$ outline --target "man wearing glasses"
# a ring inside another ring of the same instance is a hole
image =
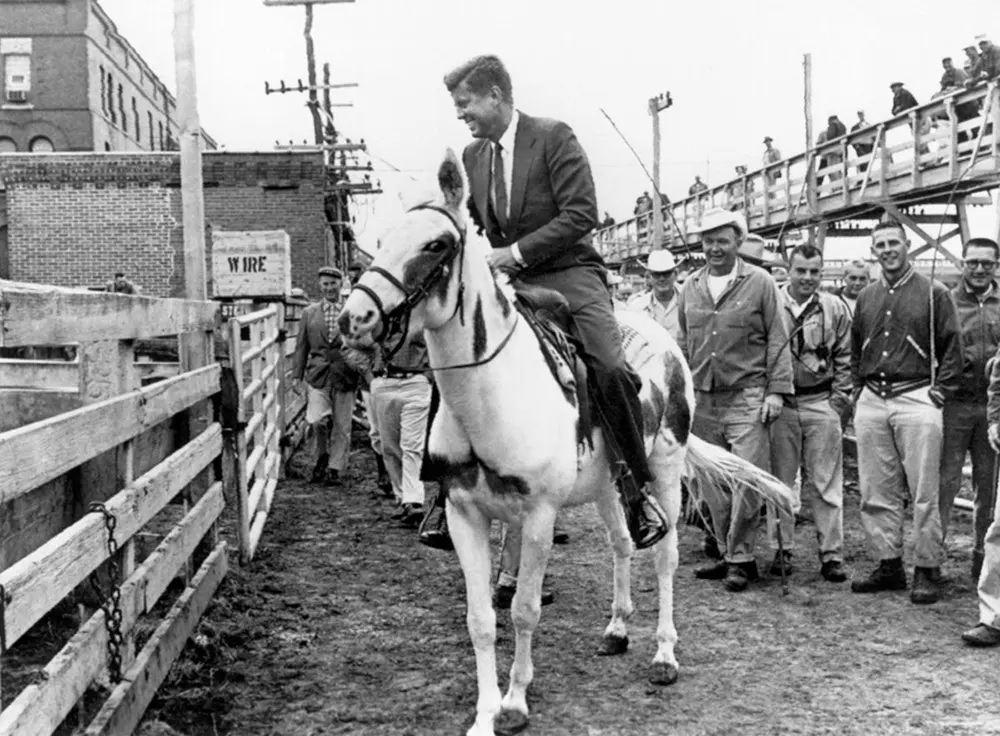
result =
[[[852,592],[861,593],[906,589],[908,583],[902,560],[906,497],[909,493],[913,510],[914,574],[910,598],[913,603],[928,604],[938,601],[943,544],[939,502],[940,463],[942,440],[942,408],[953,397],[963,375],[961,338],[954,302],[946,287],[915,271],[909,261],[909,243],[902,225],[888,220],[877,224],[872,233],[872,252],[883,270],[880,278],[863,289],[858,298],[852,330],[852,374],[855,386],[856,412],[855,416],[862,523],[879,564],[866,578],[852,581]]]
[[[994,477],[995,456],[988,439],[987,404],[988,373],[987,364],[995,354],[1000,343],[1000,294],[994,278],[998,260],[998,244],[989,238],[973,238],[966,242],[963,249],[964,264],[961,282],[952,290],[960,325],[963,345],[963,370],[954,399],[945,405],[943,412],[944,436],[941,461],[940,511],[943,534],[947,535],[950,512],[962,481],[962,469],[967,452],[972,458],[972,486],[974,494],[974,542],[971,573],[974,580],[978,580],[983,561],[984,536],[992,520],[995,496]]]

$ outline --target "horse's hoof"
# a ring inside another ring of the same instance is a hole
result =
[[[653,663],[649,681],[652,684],[660,686],[668,686],[673,684],[677,681],[679,674],[677,666],[672,664],[660,662]]]
[[[620,636],[606,633],[603,637],[597,652],[598,656],[615,656],[623,654],[627,652],[629,641],[628,636]]]
[[[527,715],[515,710],[502,709],[494,719],[494,731],[497,736],[510,736],[524,731],[528,727],[529,720]]]

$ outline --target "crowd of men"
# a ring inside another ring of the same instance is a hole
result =
[[[939,90],[934,93],[933,99],[1000,78],[1000,48],[984,33],[975,38],[975,44],[964,47],[965,59],[962,68],[955,67],[952,57],[942,58],[943,71]],[[817,147],[851,133],[851,145],[859,158],[869,156],[874,148],[876,134],[875,127],[868,121],[864,110],[858,110],[856,122],[848,129],[836,114],[828,116],[826,127],[821,130],[816,141]],[[745,198],[752,192],[753,182],[747,179],[748,165],[741,164],[734,167],[735,179],[727,187],[727,200],[731,208],[738,209],[745,207]],[[761,162],[767,184],[773,184],[783,175],[779,164],[783,157],[770,135],[763,138],[764,149]],[[918,99],[905,87],[903,82],[895,81],[890,84],[892,99],[890,113],[894,116],[919,105]],[[826,149],[817,160],[817,173],[843,162],[843,155],[838,149]],[[981,106],[976,103],[960,103],[954,108],[958,122],[970,120],[981,113]],[[647,191],[637,199],[633,214],[641,215],[653,210],[653,201]],[[688,196],[694,196],[710,188],[698,174],[688,189]],[[837,182],[843,175],[835,169],[827,174],[816,173],[817,185],[822,184],[825,178]],[[963,142],[977,135],[978,129],[960,132],[958,141]],[[865,172],[870,162],[863,160],[858,163],[858,171]],[[935,121],[929,119],[920,121],[921,125],[928,127]]]
[[[691,368],[696,399],[692,431],[777,476],[802,495],[816,527],[820,576],[835,585],[852,578],[851,591],[860,594],[907,589],[914,604],[939,600],[945,535],[966,454],[972,452],[976,519],[971,573],[979,580],[980,624],[962,636],[971,645],[1000,645],[1000,519],[993,517],[995,452],[1000,451],[1000,361],[993,360],[1000,344],[1000,304],[995,276],[1000,250],[993,239],[973,238],[964,243],[962,283],[951,290],[913,270],[905,228],[890,219],[874,226],[871,248],[880,276],[870,281],[868,262],[851,263],[838,296],[820,290],[823,253],[810,244],[796,246],[788,256],[788,282],[780,286],[763,266],[764,242],[749,232],[742,213],[721,208],[704,211],[698,230],[706,263],[678,285],[678,264],[668,251],[654,251],[646,263],[649,288],[622,308],[645,311],[677,339]],[[444,78],[460,119],[467,123],[474,139],[463,156],[472,186],[473,222],[490,239],[492,268],[563,293],[583,334],[584,349],[599,362],[596,395],[610,419],[604,433],[617,444],[616,475],[630,533],[637,548],[655,543],[665,531],[665,518],[643,489],[647,477],[635,385],[624,362],[606,270],[589,241],[599,215],[588,161],[567,124],[528,116],[514,109],[511,80],[499,59],[489,56],[473,59]],[[388,365],[351,359],[336,325],[343,274],[327,266],[319,272],[322,301],[306,310],[295,353],[295,375],[308,385],[307,419],[314,428],[313,482],[334,485],[342,482],[346,459],[343,443],[356,388],[366,384],[373,445],[387,469],[383,489],[399,502],[398,519],[407,526],[422,524],[420,541],[443,550],[451,547],[446,525],[425,512],[442,507],[444,494],[425,504],[424,434],[434,402],[425,349],[415,341]],[[726,503],[708,507],[704,550],[711,562],[694,570],[699,579],[721,580],[727,591],[742,591],[760,576],[755,555],[763,508],[753,495],[734,487]],[[857,437],[861,519],[875,557],[868,574],[852,576],[844,556],[842,426],[852,419]],[[774,554],[768,572],[787,577],[797,565],[793,517],[767,518],[767,535]],[[552,148],[557,171],[539,157],[529,182],[517,176],[518,151],[534,145]],[[516,585],[516,548],[508,548],[494,601],[508,607]],[[911,575],[903,564],[903,532],[907,506],[912,508],[915,545]],[[518,212],[509,203],[523,199],[546,205]],[[528,188],[512,197],[513,180]]]

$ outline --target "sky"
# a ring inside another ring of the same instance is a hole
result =
[[[355,82],[359,87],[333,91],[333,101],[354,104],[334,111],[341,137],[365,141],[384,193],[358,199],[354,226],[362,246],[372,251],[376,236],[402,214],[405,204],[429,190],[438,161],[449,146],[458,152],[471,138],[457,117],[442,81],[444,74],[475,54],[492,53],[502,57],[513,78],[515,106],[530,114],[561,119],[573,127],[592,163],[600,209],[620,220],[630,217],[636,196],[651,187],[642,169],[602,112],[606,111],[649,169],[652,161],[652,120],[647,110],[648,98],[668,90],[675,103],[661,114],[661,190],[674,199],[681,198],[697,173],[711,186],[729,180],[736,164],[759,168],[766,134],[787,157],[805,150],[803,54],[811,54],[814,136],[832,113],[850,126],[861,108],[872,123],[890,116],[891,82],[902,81],[921,103],[938,89],[942,56],[953,56],[958,67],[976,34],[991,32],[1000,44],[1000,17],[995,0],[962,0],[960,13],[932,0],[840,0],[835,4],[804,0],[719,0],[684,4],[662,0],[619,0],[604,3],[563,0],[359,0],[315,6],[313,32],[318,66],[329,62],[333,83]],[[264,83],[306,81],[303,7],[265,7],[262,0],[195,0],[195,38],[199,111],[201,126],[229,151],[271,150],[276,142],[312,142],[312,125],[303,94],[265,95]],[[99,0],[120,30],[170,88],[174,90],[173,0]],[[996,224],[991,207],[972,214],[972,235],[989,235]]]

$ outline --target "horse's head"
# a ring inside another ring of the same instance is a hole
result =
[[[406,213],[402,223],[385,234],[373,263],[359,279],[345,303],[339,319],[340,330],[348,344],[354,347],[368,347],[377,342],[385,344],[389,356],[409,337],[424,329],[440,326],[457,311],[461,276],[456,274],[463,260],[465,241],[465,227],[463,209],[465,186],[461,164],[449,148],[438,170],[439,198],[413,207]]]

